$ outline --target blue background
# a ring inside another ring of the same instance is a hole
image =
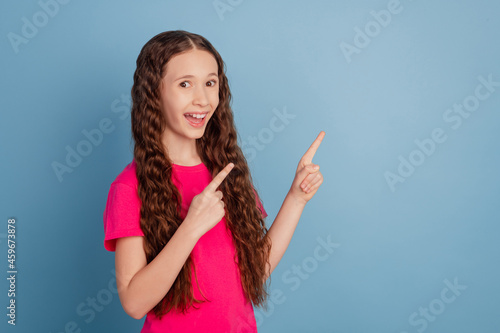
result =
[[[255,309],[260,332],[499,332],[500,188],[500,87],[478,88],[485,97],[456,130],[445,115],[453,105],[472,101],[480,76],[500,83],[500,3],[495,1],[403,0],[382,27],[369,12],[387,10],[392,1],[306,1],[220,0],[217,8],[212,1],[71,1],[53,8],[50,17],[37,1],[1,1],[1,71],[0,173],[2,178],[0,246],[2,275],[7,277],[7,218],[16,218],[17,309],[16,327],[7,324],[7,279],[0,281],[1,332],[63,332],[74,325],[83,332],[139,332],[143,322],[127,317],[114,290],[114,255],[103,248],[102,216],[110,183],[132,158],[129,109],[129,96],[136,59],[142,46],[157,33],[180,28],[206,36],[226,61],[233,97],[233,108],[242,145],[244,141],[255,183],[272,223],[291,183],[299,159],[322,129],[327,134],[313,161],[321,166],[325,181],[304,212],[287,252],[272,276],[271,290],[282,294],[267,312]],[[58,178],[51,164],[66,164],[67,146],[74,149],[86,139],[82,131],[95,129],[106,117],[113,129],[69,172]],[[414,140],[428,140],[436,127],[447,137],[425,156]],[[397,174],[401,160],[412,157],[417,166],[391,187],[385,173]],[[314,249],[328,237],[338,246],[324,261],[317,260]],[[276,111],[294,115],[277,132],[269,129]],[[16,46],[10,40],[14,33],[23,39],[23,26],[35,20],[39,25],[36,32],[24,27],[26,41]],[[346,54],[340,45],[357,46],[357,52]],[[259,139],[261,151],[250,146],[250,136]],[[101,300],[95,309],[86,304],[90,297]],[[292,267],[302,267],[302,275],[293,274]],[[452,292],[445,281],[462,289]],[[359,35],[366,27],[371,37]],[[427,317],[420,312],[430,307]]]

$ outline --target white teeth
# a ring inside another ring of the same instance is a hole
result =
[[[207,115],[205,114],[187,114],[187,115],[195,118],[202,119]]]

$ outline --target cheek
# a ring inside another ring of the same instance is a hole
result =
[[[162,99],[162,109],[167,119],[173,119],[177,114],[182,113],[182,111],[183,101],[181,96],[176,96],[175,94],[169,93],[170,94],[165,94],[165,95]]]
[[[214,109],[218,106],[219,102],[219,93],[217,92],[218,93],[214,93],[211,97],[211,104],[212,104]]]

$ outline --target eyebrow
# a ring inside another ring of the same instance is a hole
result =
[[[189,74],[188,75],[184,75],[175,79],[174,81],[177,81],[181,79],[189,78],[193,78],[196,76]],[[213,72],[209,74],[208,73],[207,77],[214,76],[219,76],[215,73]]]

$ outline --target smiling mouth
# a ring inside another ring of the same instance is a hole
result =
[[[199,127],[203,125],[205,121],[205,119],[208,113],[186,113],[184,115],[189,124],[194,127]]]

